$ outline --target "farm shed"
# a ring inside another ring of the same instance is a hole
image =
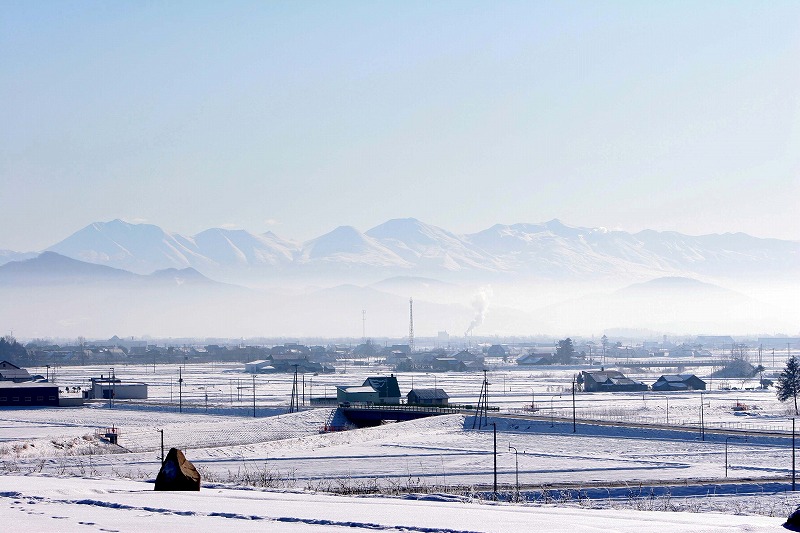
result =
[[[0,383],[0,407],[18,407],[41,406],[59,406],[59,401],[58,386],[50,383]]]
[[[648,386],[643,383],[635,381],[626,377],[620,371],[594,371],[590,372],[582,371],[583,383],[583,390],[587,392],[640,391],[644,391],[648,390]]]
[[[691,374],[683,374],[681,375],[662,375],[652,386],[652,390],[657,391],[675,391],[698,390],[706,390],[706,383],[695,375]]]
[[[407,395],[407,403],[411,405],[439,405],[444,406],[448,405],[449,395],[442,389],[433,388],[429,389],[412,389]]]
[[[345,387],[337,386],[337,401],[340,403],[363,403],[372,404],[379,403],[379,393],[372,386],[361,386]]]

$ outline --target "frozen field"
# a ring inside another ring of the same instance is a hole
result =
[[[121,482],[119,478],[144,481],[154,479],[160,465],[162,429],[166,448],[181,447],[205,478],[230,500],[232,508],[253,504],[236,486],[316,494],[320,492],[458,494],[460,504],[486,502],[493,484],[494,436],[491,426],[474,430],[471,415],[455,414],[344,432],[319,433],[330,418],[333,408],[305,409],[298,413],[287,413],[292,376],[256,375],[254,418],[252,377],[238,371],[239,365],[188,365],[183,372],[182,413],[178,413],[177,367],[114,367],[117,378],[151,383],[148,401],[100,401],[73,408],[6,409],[0,412],[0,471],[4,482],[16,475],[57,476],[67,492],[87,490],[84,484],[63,481],[64,477],[102,479],[101,486]],[[637,510],[710,511],[783,517],[799,503],[787,482],[791,473],[791,434],[758,434],[758,430],[785,431],[791,429],[785,406],[776,401],[774,391],[711,391],[702,396],[706,427],[742,428],[742,432],[722,434],[709,430],[701,441],[697,425],[701,401],[700,393],[576,394],[576,410],[579,420],[574,434],[572,424],[571,371],[510,371],[490,373],[490,402],[501,407],[496,416],[498,485],[504,499],[514,499],[517,476],[525,509],[526,520],[536,520],[528,506],[567,506]],[[482,374],[399,374],[403,394],[412,386],[446,388],[453,403],[476,403]],[[306,401],[312,396],[333,395],[336,384],[360,385],[367,376],[388,372],[355,367],[344,373],[306,377]],[[107,367],[65,367],[57,372],[59,386],[86,386],[88,377],[108,373]],[[585,418],[659,423],[666,427],[622,427],[581,421]],[[119,447],[96,438],[95,430],[113,426],[120,429]],[[749,415],[736,415],[731,407],[737,402],[749,404]],[[252,498],[302,498],[261,492]],[[322,527],[300,519],[297,531]],[[491,531],[486,529],[457,526],[454,521],[451,531]],[[153,486],[124,485],[135,494]],[[168,528],[171,513],[155,513]],[[537,418],[525,418],[533,399]],[[660,484],[671,487],[654,493],[648,488]],[[444,505],[440,496],[423,505]],[[59,499],[36,492],[42,502]],[[192,497],[181,497],[182,505],[192,506]],[[136,509],[147,507],[140,502],[124,504]],[[231,514],[264,514],[253,510]],[[674,523],[666,530],[683,530]]]

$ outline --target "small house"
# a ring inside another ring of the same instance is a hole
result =
[[[706,383],[695,375],[691,374],[683,374],[681,375],[663,375],[652,385],[652,390],[657,391],[676,391],[699,390],[706,390]]]
[[[387,377],[371,377],[366,379],[362,385],[365,387],[369,386],[376,390],[378,394],[378,398],[377,403],[392,404],[398,405],[400,402],[401,395],[397,379],[394,375]]]
[[[444,406],[448,405],[449,395],[442,389],[433,388],[429,389],[412,389],[407,395],[407,403],[410,405],[435,405]]]
[[[644,391],[648,390],[648,385],[628,378],[618,371],[608,371],[603,370],[599,371],[581,372],[583,379],[583,390],[587,392],[613,392],[620,391],[631,392]]]
[[[459,360],[453,357],[435,357],[432,362],[432,370],[444,372],[448,371],[457,372],[461,372],[466,371],[467,368],[465,362]]]
[[[531,352],[517,358],[516,363],[519,365],[551,365],[555,364],[554,356],[547,354],[543,354]]]
[[[502,345],[494,345],[490,346],[487,350],[487,356],[492,357],[500,357],[504,358],[509,355],[509,351],[507,347]]]

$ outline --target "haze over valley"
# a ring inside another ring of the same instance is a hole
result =
[[[474,335],[600,334],[608,328],[642,329],[658,334],[794,332],[799,319],[796,303],[800,242],[752,237],[743,233],[695,236],[647,230],[636,233],[570,226],[558,220],[535,224],[496,225],[477,233],[462,235],[411,218],[390,220],[364,232],[346,225],[303,243],[283,239],[272,232],[259,234],[216,227],[188,237],[153,225],[116,220],[91,224],[40,253],[4,251],[0,256],[0,318],[21,336],[135,335],[248,337],[270,335],[345,337],[374,336],[403,337],[408,323],[408,298],[415,298],[418,334],[431,337],[444,330],[453,336]]]

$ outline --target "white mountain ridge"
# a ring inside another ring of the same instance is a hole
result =
[[[497,225],[473,234],[459,235],[411,218],[390,220],[363,233],[353,227],[343,226],[303,243],[284,240],[270,232],[260,235],[241,230],[213,228],[189,237],[170,232],[150,224],[134,224],[118,220],[91,224],[47,249],[72,258],[146,274],[167,268],[194,268],[205,274],[229,279],[237,272],[269,276],[273,274],[354,272],[371,276],[372,281],[398,275],[435,277],[445,279],[461,276],[501,279],[512,277],[551,279],[605,278],[640,279],[673,275],[688,275],[718,277],[743,277],[776,273],[782,276],[797,276],[800,256],[800,242],[757,238],[742,233],[690,236],[674,232],[643,231],[636,233],[569,226],[555,220],[540,224]],[[15,253],[7,252],[0,260],[4,257],[15,258]]]

